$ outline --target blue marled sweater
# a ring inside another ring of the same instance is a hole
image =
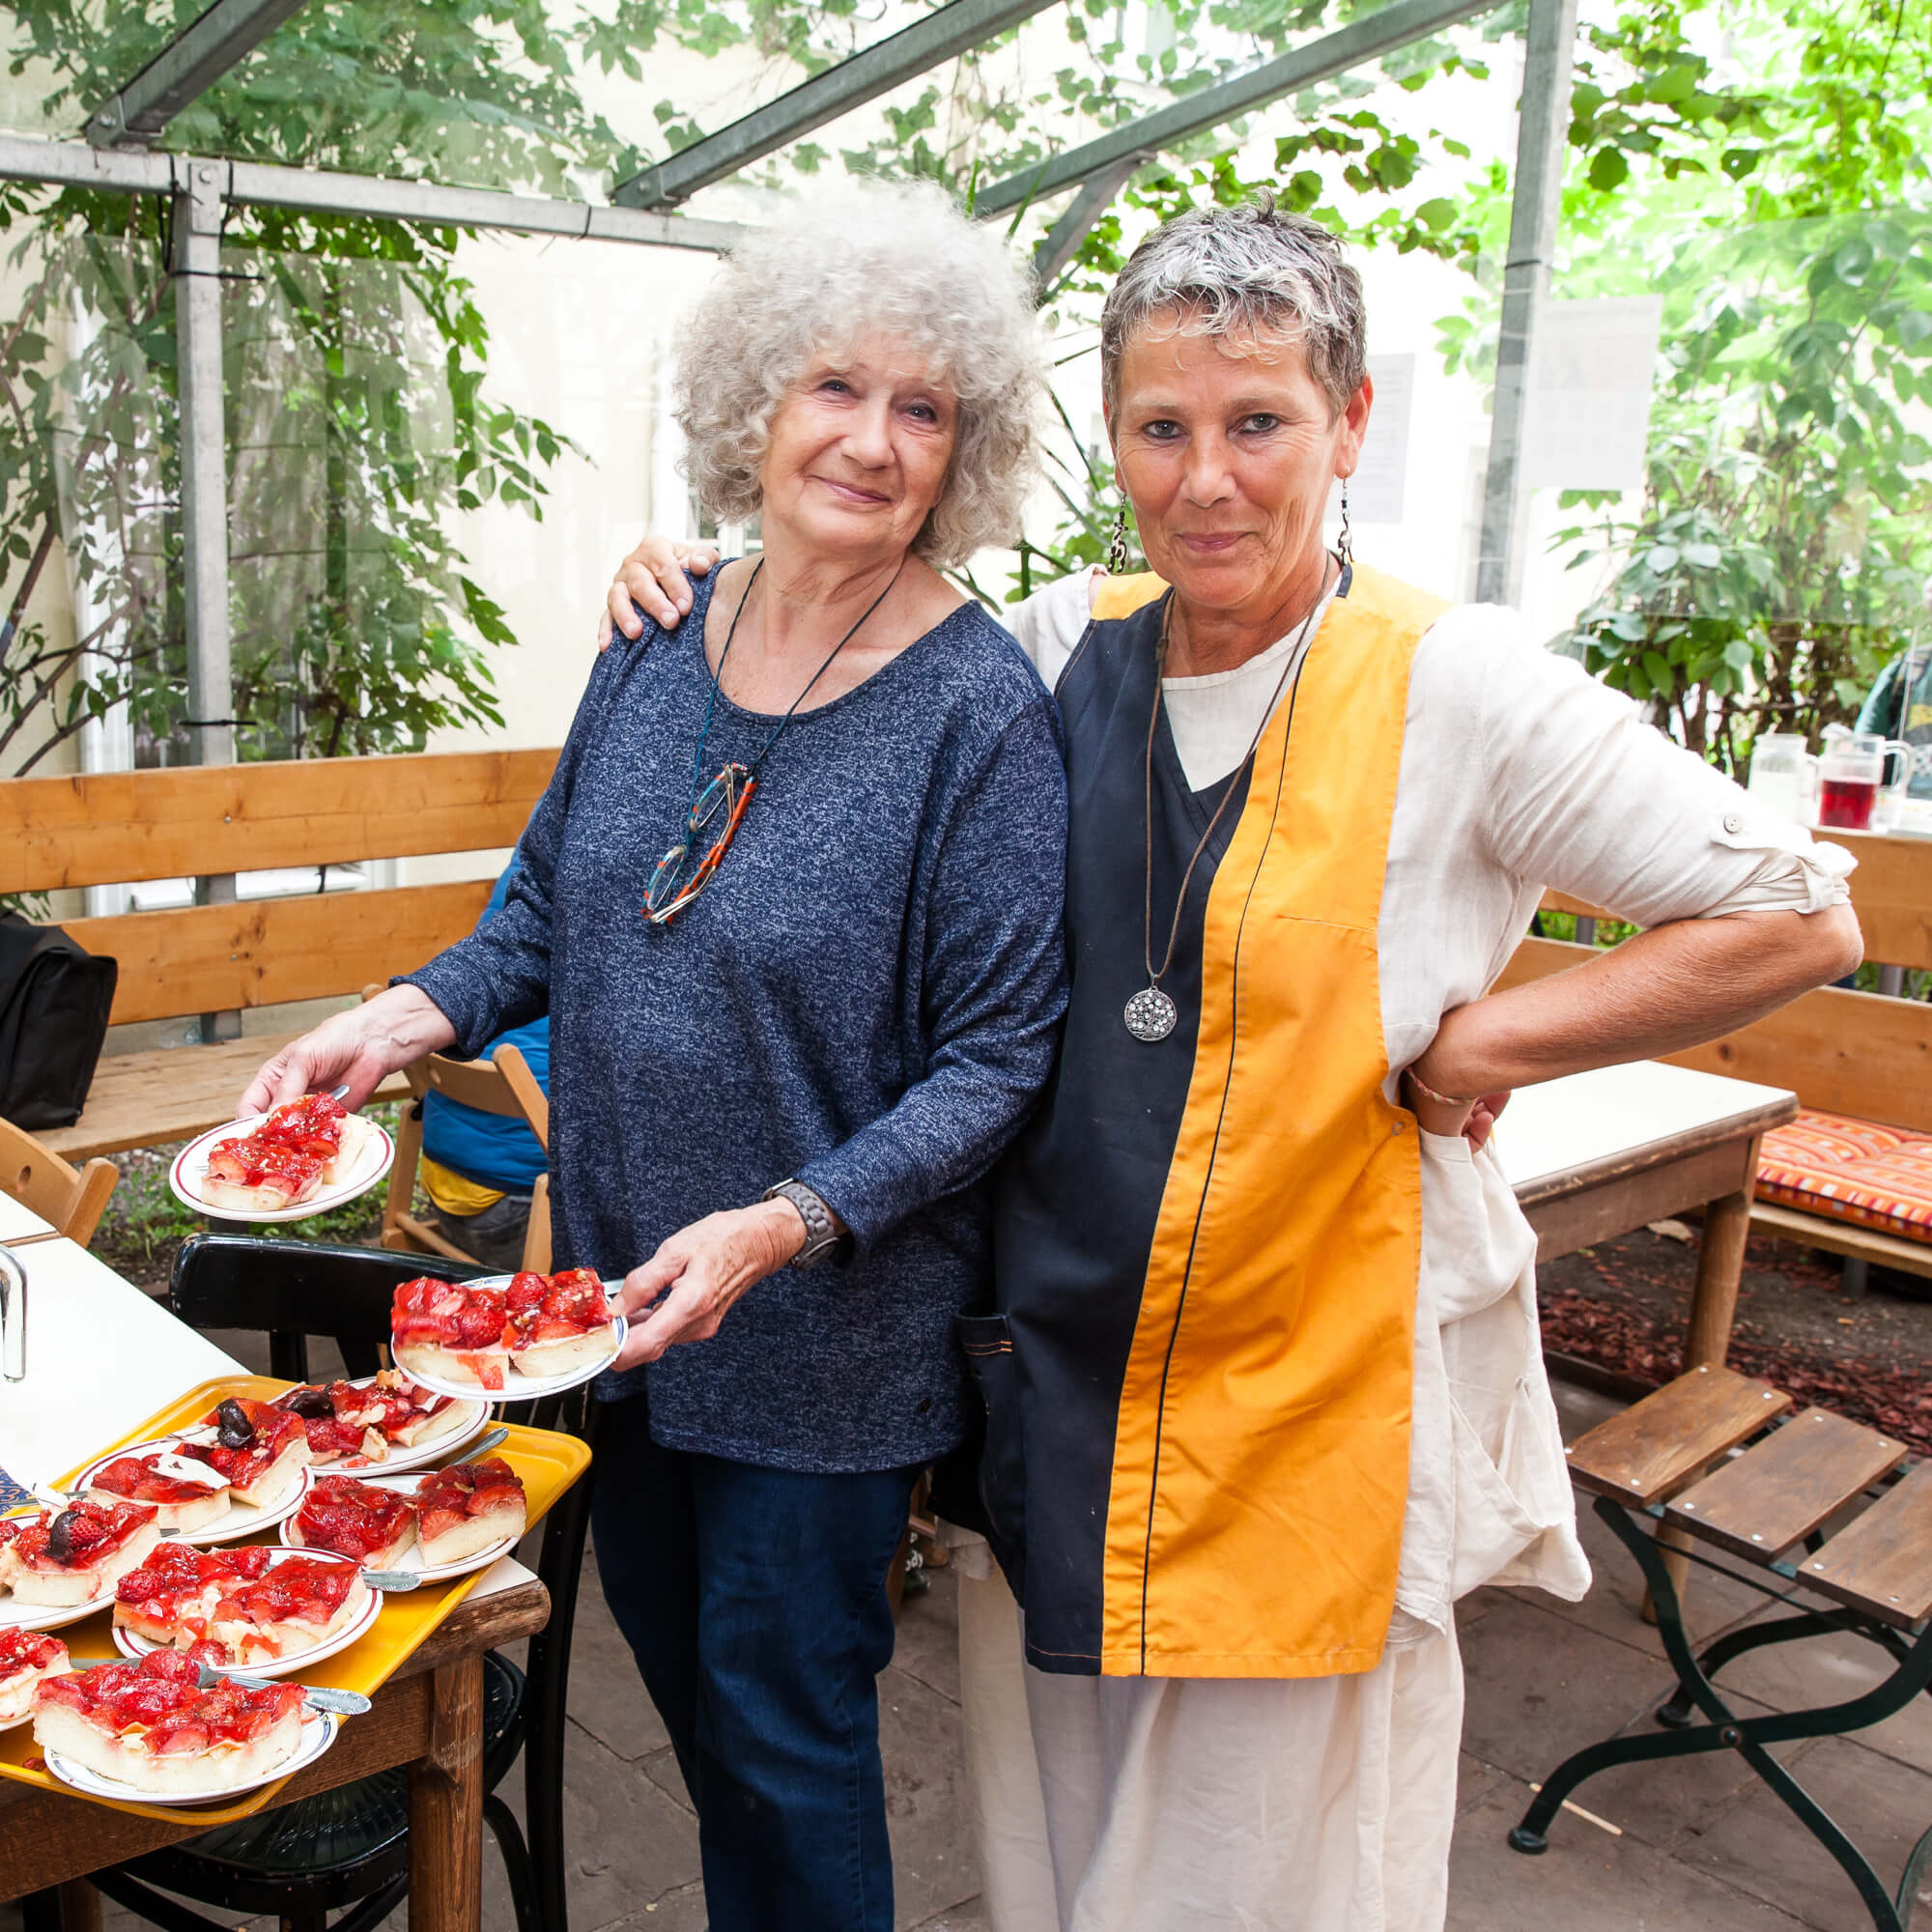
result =
[[[649,1257],[663,1238],[708,1212],[743,1206],[790,1174],[815,1187],[853,1230],[860,1248],[849,1265],[781,1270],[751,1289],[709,1342],[683,1345],[605,1391],[623,1394],[646,1378],[653,1434],[668,1445],[786,1469],[846,1472],[930,1461],[963,1437],[966,1390],[951,1317],[985,1296],[990,1250],[983,1179],[1047,1079],[1065,994],[1062,929],[1066,797],[1052,702],[1013,640],[979,609],[965,606],[851,693],[797,717],[769,757],[736,839],[708,892],[664,930],[639,916],[652,868],[680,828],[710,681],[701,642],[713,575],[679,630],[615,643],[597,663],[555,774],[521,843],[524,865],[502,913],[411,977],[453,1021],[462,1053],[548,1009],[552,1015],[552,1203],[559,1262],[616,1277]],[[751,756],[771,725],[720,696],[705,769]]]

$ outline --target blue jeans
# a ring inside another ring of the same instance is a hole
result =
[[[699,1820],[702,1869],[711,1932],[890,1932],[893,1921],[892,1869],[878,1736],[876,1679],[893,1656],[895,1630],[886,1587],[889,1566],[904,1530],[915,1469],[825,1475],[763,1468],[661,1446],[650,1439],[644,1394],[609,1404],[601,1419],[591,1522],[603,1592],[668,1729]]]

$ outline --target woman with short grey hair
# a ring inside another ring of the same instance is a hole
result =
[[[918,1472],[963,1439],[971,1396],[952,1318],[988,1299],[989,1171],[1046,1080],[1064,1006],[1065,785],[1050,700],[1012,639],[938,571],[1014,530],[1031,457],[1041,360],[1025,278],[933,189],[881,189],[834,197],[739,246],[703,296],[682,338],[678,404],[699,502],[719,520],[758,518],[763,551],[716,573],[682,630],[651,627],[599,658],[504,907],[485,927],[354,1012],[335,1017],[265,1066],[243,1109],[346,1082],[356,1105],[395,1067],[551,1012],[551,1195],[557,1263],[621,1278],[631,1334],[604,1383],[592,1517],[599,1577],[663,1719],[698,1814],[708,1919],[715,1932],[890,1932],[894,1903],[874,1682],[894,1650],[887,1582]]]
[[[988,1411],[982,1523],[1023,1610],[1023,1671],[1010,1602],[959,1552],[963,1699],[982,1806],[994,1925],[1082,1932],[1434,1932],[1443,1923],[1463,1702],[1453,1604],[1482,1583],[1532,1584],[1574,1599],[1589,1584],[1537,1332],[1533,1235],[1487,1141],[1509,1088],[1676,1050],[1736,1028],[1858,961],[1843,854],[1778,819],[1494,607],[1452,607],[1351,559],[1346,499],[1372,407],[1360,285],[1334,237],[1266,199],[1185,214],[1144,241],[1107,298],[1101,331],[1108,434],[1151,571],[1065,578],[1019,607],[1014,628],[1058,697],[1068,767],[1070,1003],[1055,1076],[997,1178],[994,1312],[960,1323]],[[1568,974],[1492,990],[1548,886],[1645,928]],[[1323,541],[1334,480],[1345,488],[1341,544]],[[1030,1848],[1050,1847],[1050,1897]]]

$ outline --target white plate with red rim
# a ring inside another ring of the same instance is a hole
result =
[[[359,1639],[374,1624],[382,1609],[383,1593],[371,1586],[359,1613],[323,1642],[267,1660],[223,1663],[209,1660],[210,1667],[221,1673],[269,1678],[286,1675],[330,1658]],[[167,1647],[115,1623],[111,1633],[115,1644],[123,1655],[135,1660]],[[270,1568],[298,1556],[309,1556],[322,1561],[349,1564],[352,1560],[322,1549],[276,1548],[270,1552]]]
[[[244,1137],[257,1131],[269,1117],[266,1113],[211,1129],[186,1145],[177,1155],[169,1168],[169,1185],[176,1198],[191,1209],[217,1219],[255,1224],[280,1224],[302,1220],[354,1201],[383,1180],[394,1161],[394,1139],[376,1121],[364,1120],[367,1134],[350,1176],[320,1186],[311,1198],[282,1208],[245,1209],[206,1200],[197,1190],[196,1183],[205,1179],[209,1157],[215,1145],[224,1140]]]
[[[396,1365],[414,1381],[433,1392],[497,1403],[534,1401],[577,1387],[607,1371],[622,1348],[629,1330],[626,1317],[620,1312],[612,1314],[610,1325],[613,1338],[610,1352],[597,1361],[566,1374],[548,1377],[526,1377],[503,1355],[503,1388],[484,1389],[477,1384],[454,1381],[422,1372],[398,1360]],[[463,1288],[506,1288],[515,1277],[512,1273],[472,1279],[460,1284]],[[622,1284],[607,1281],[600,1283],[609,1297],[618,1294]],[[393,1333],[390,1353],[396,1354]]]
[[[474,1412],[446,1433],[409,1448],[391,1445],[388,1453],[380,1463],[352,1457],[313,1463],[308,1466],[317,1474],[366,1476],[375,1474],[391,1475],[423,1468],[462,1449],[483,1433],[490,1420],[489,1401],[472,1391],[454,1400]],[[348,1378],[351,1386],[359,1388],[371,1386],[377,1378]],[[445,1394],[412,1375],[409,1378],[433,1394]],[[274,1398],[270,1406],[279,1406],[281,1398]]]
[[[16,1603],[11,1594],[0,1593],[0,1630],[11,1629],[36,1633],[57,1630],[83,1620],[111,1605],[116,1599],[112,1586],[104,1594],[78,1605],[60,1607],[23,1605]],[[35,1509],[7,1512],[8,1516],[25,1519],[39,1516],[38,1505]]]
[[[300,1744],[290,1757],[262,1775],[230,1786],[185,1795],[156,1794],[128,1782],[107,1777],[48,1748],[43,1759],[50,1775],[79,1793],[112,1800],[173,1807],[191,1807],[232,1799],[278,1781],[313,1763],[332,1746],[341,1727],[341,1716],[302,1707]]]
[[[513,1551],[521,1540],[523,1531],[504,1535],[474,1555],[457,1563],[425,1567],[421,1543],[414,1544],[400,1557],[384,1568],[418,1575],[425,1583],[442,1582],[475,1573]],[[375,1475],[358,1474],[355,1479],[373,1486],[412,1496],[430,1476],[430,1471],[400,1475],[390,1472]],[[305,1548],[293,1542],[294,1519],[282,1523],[278,1534],[283,1545],[293,1548]]]
[[[231,1497],[228,1513],[178,1539],[173,1533],[166,1533],[169,1541],[183,1540],[198,1546],[235,1542],[276,1525],[298,1507],[313,1481],[311,1466],[303,1465],[288,1497],[270,1508],[244,1506]],[[179,1434],[125,1446],[99,1457],[79,1473],[71,1488],[86,1489],[94,1476],[109,1463],[125,1457],[135,1457],[157,1451],[179,1453],[183,1435]]]

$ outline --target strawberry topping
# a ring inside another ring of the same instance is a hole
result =
[[[139,1503],[117,1504],[104,1508],[88,1501],[78,1501],[59,1513],[43,1512],[38,1521],[31,1522],[13,1539],[15,1554],[24,1563],[39,1569],[83,1568],[113,1553],[145,1525],[154,1522],[156,1510]]]
[[[495,1288],[478,1288],[421,1278],[397,1287],[392,1303],[392,1334],[397,1343],[435,1343],[464,1350],[477,1350],[502,1345],[507,1312],[505,1291]]]
[[[392,1543],[412,1514],[412,1502],[400,1493],[339,1476],[320,1477],[298,1514],[297,1521],[304,1544],[361,1561]]]
[[[12,1628],[0,1629],[0,1683],[28,1670],[43,1670],[65,1659],[68,1653],[65,1645],[59,1638]]]
[[[319,1178],[324,1162],[322,1157],[258,1135],[219,1141],[208,1155],[207,1177],[238,1186],[256,1188],[269,1186],[291,1195],[298,1195]]]
[[[169,1505],[199,1501],[219,1492],[224,1483],[211,1473],[209,1480],[197,1481],[159,1471],[157,1464],[165,1451],[152,1451],[140,1456],[122,1457],[100,1468],[90,1480],[91,1487],[147,1504]]]
[[[536,1343],[572,1339],[608,1324],[611,1318],[602,1284],[592,1269],[574,1269],[551,1277],[526,1272],[514,1276],[506,1292],[509,1321],[503,1338],[514,1350]]]
[[[228,1398],[198,1426],[217,1429],[217,1439],[213,1445],[185,1441],[178,1454],[207,1464],[228,1482],[243,1489],[269,1468],[293,1441],[305,1437],[303,1420],[270,1405],[245,1397]]]
[[[274,1109],[256,1132],[259,1137],[326,1161],[340,1151],[346,1109],[328,1094],[317,1094]]]

